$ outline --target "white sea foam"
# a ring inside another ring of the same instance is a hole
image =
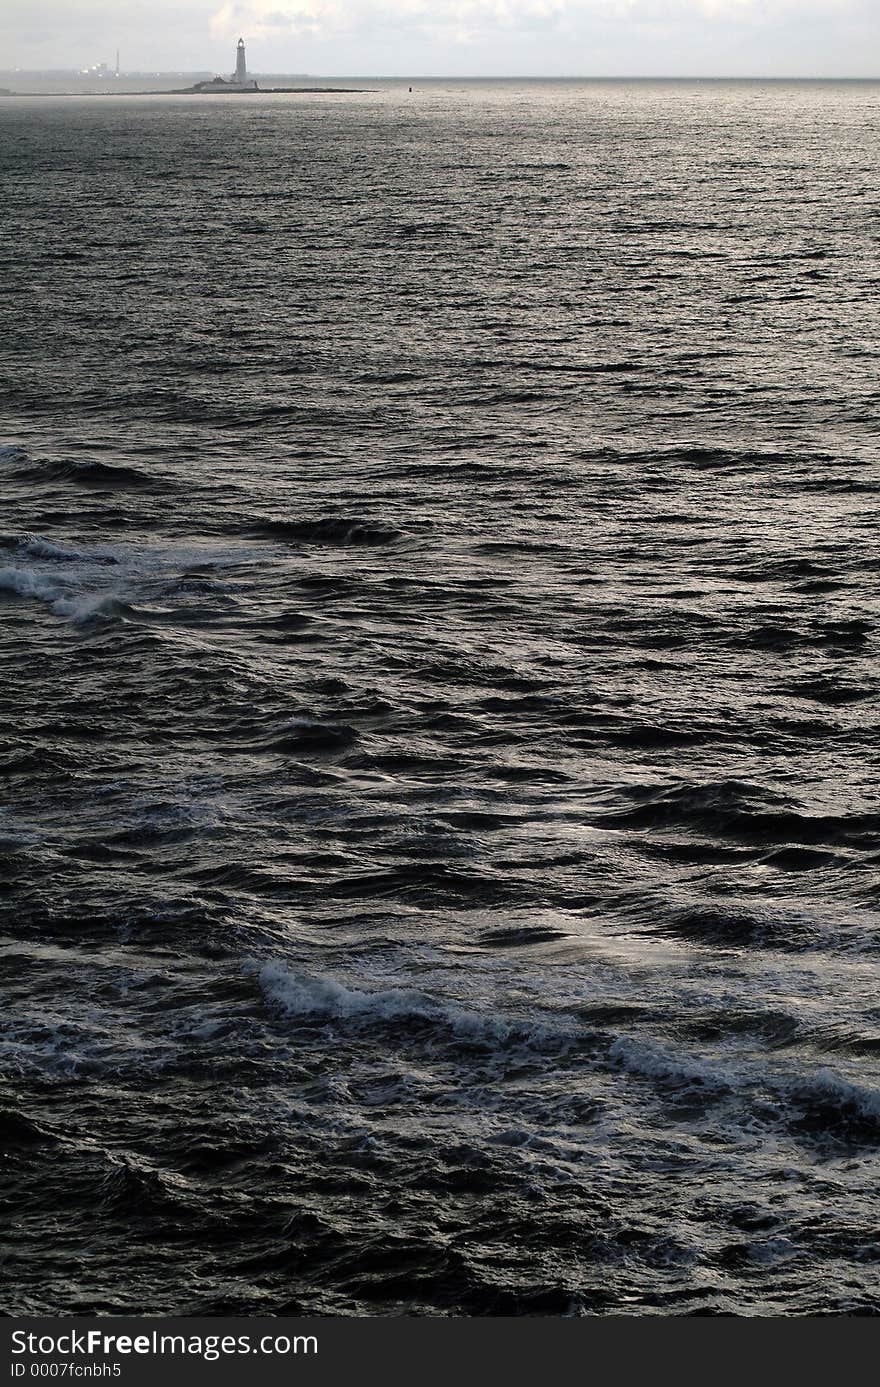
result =
[[[40,536],[35,536],[24,541],[19,547],[21,552],[35,557],[61,561],[73,561],[82,560],[87,557],[82,551],[66,546],[59,545]]]
[[[270,1002],[290,1017],[325,1017],[330,1020],[381,1023],[397,1021],[426,1022],[465,1038],[500,1043],[508,1041],[521,1033],[520,1028],[498,1018],[482,1016],[447,1000],[434,999],[418,991],[398,988],[367,990],[351,988],[332,979],[294,972],[278,961],[254,966],[264,992]]]
[[[103,617],[118,615],[125,604],[153,596],[157,587],[171,580],[178,582],[192,566],[222,568],[237,564],[251,552],[205,550],[196,546],[108,545],[81,548],[73,544],[58,543],[41,535],[30,535],[21,540],[16,551],[17,560],[0,569],[0,590],[46,603],[56,615],[75,624],[82,624]]]
[[[11,592],[25,598],[35,598],[48,604],[55,614],[78,625],[105,615],[111,615],[119,607],[119,594],[114,591],[77,591],[75,586],[54,576],[29,567],[12,565],[0,569],[0,590]]]
[[[82,624],[101,617],[115,615],[120,610],[120,598],[114,593],[87,593],[76,596],[57,598],[52,604],[52,608],[55,613],[68,619],[75,624]]]
[[[821,1068],[799,1081],[793,1082],[789,1088],[794,1101],[818,1102],[848,1108],[869,1121],[880,1120],[880,1091],[851,1081],[826,1068]]]
[[[824,1067],[812,1070],[780,1072],[769,1069],[762,1063],[732,1066],[708,1062],[686,1052],[674,1053],[650,1041],[620,1036],[609,1048],[609,1058],[629,1073],[656,1081],[659,1085],[692,1086],[720,1096],[735,1097],[738,1105],[745,1102],[750,1110],[754,1099],[772,1099],[788,1117],[797,1116],[800,1111],[816,1108],[839,1110],[842,1121],[848,1114],[871,1124],[880,1121],[880,1091],[851,1080]]]
[[[626,1036],[619,1036],[611,1045],[608,1052],[609,1058],[630,1073],[673,1084],[694,1085],[712,1089],[725,1089],[731,1085],[731,1075],[718,1067],[713,1066],[685,1052],[673,1053],[648,1040],[635,1040]]]
[[[32,597],[51,602],[55,600],[64,589],[57,580],[34,569],[15,565],[8,565],[0,569],[0,590],[12,592],[23,597]]]

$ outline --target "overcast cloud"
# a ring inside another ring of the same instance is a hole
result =
[[[0,0],[0,67],[78,67],[111,59],[119,46],[124,69],[232,69],[234,40],[245,35],[251,71],[402,75],[755,75],[880,76],[880,0]]]

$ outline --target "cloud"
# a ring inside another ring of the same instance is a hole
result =
[[[863,34],[874,27],[880,0],[224,0],[211,16],[210,32],[215,42],[228,42],[243,33],[249,41],[282,44],[295,41],[328,49],[337,43],[350,51],[352,43],[394,45],[402,55],[408,44],[413,52],[466,48],[499,60],[506,44],[517,43],[526,55],[530,35],[541,36],[544,53],[551,42],[559,46],[559,70],[566,70],[575,51],[591,53],[616,31],[615,43],[639,66],[639,42],[656,56],[665,43],[674,54],[675,64],[689,48],[699,55],[713,44],[720,55],[735,46],[746,69],[765,70],[773,55],[766,45],[766,34],[778,34],[777,63],[799,50],[804,33],[827,25],[831,46],[846,49],[847,37],[841,26],[861,20],[862,37],[848,42],[862,69],[871,59]]]
[[[766,25],[789,19],[864,13],[866,0],[226,0],[211,17],[211,35],[226,40],[242,32],[256,39],[282,33],[327,34],[353,30],[364,26],[429,32],[463,25],[475,31],[501,30],[596,20],[673,25],[690,20]]]
[[[254,40],[299,36],[317,38],[383,34],[427,38],[448,37],[477,44],[497,32],[522,32],[551,29],[578,8],[577,0],[226,0],[211,18],[211,37],[228,41],[241,33]]]
[[[9,64],[76,66],[110,56],[117,45],[123,49],[123,66],[227,70],[238,35],[246,37],[249,60],[255,71],[478,73],[632,72],[863,74],[880,73],[880,0],[0,0],[0,48]]]
[[[332,0],[292,0],[291,4],[282,0],[253,0],[240,3],[236,0],[228,0],[211,16],[210,29],[212,38],[228,40],[239,34],[247,34],[248,38],[259,39],[276,35],[313,35],[336,31],[345,23],[346,3],[337,4]]]

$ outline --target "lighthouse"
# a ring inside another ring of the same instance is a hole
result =
[[[236,54],[236,65],[234,79],[237,85],[246,85],[248,81],[245,52],[245,46],[243,37],[239,37]]]
[[[244,38],[240,38],[237,43],[235,72],[229,77],[216,76],[209,80],[198,83],[187,91],[216,93],[231,92],[239,93],[259,91],[258,84],[254,79],[248,77],[246,62]]]

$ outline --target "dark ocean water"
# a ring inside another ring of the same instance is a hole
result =
[[[52,1313],[783,1314],[878,1313],[880,1086],[878,711],[880,84],[436,84],[336,97],[17,101],[0,104],[3,270],[0,609],[2,843],[4,1309]]]

